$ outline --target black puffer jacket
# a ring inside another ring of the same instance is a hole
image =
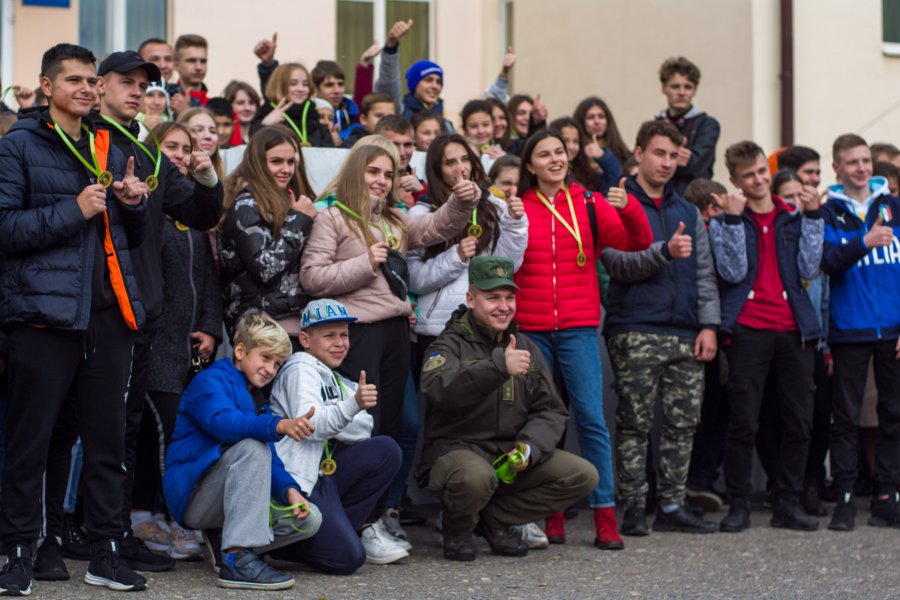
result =
[[[285,113],[291,118],[298,129],[303,133],[303,122],[304,110],[306,113],[306,136],[310,146],[315,147],[334,147],[334,143],[328,128],[320,123],[318,111],[311,100],[307,99],[303,104],[292,104]],[[273,111],[271,104],[264,100],[254,120],[251,124],[251,135],[264,126],[262,120]],[[281,123],[294,132],[286,120],[282,119]],[[302,140],[297,139],[298,146]]]
[[[250,308],[257,308],[277,319],[298,315],[302,304],[302,293],[299,279],[300,255],[312,226],[312,217],[289,210],[278,239],[273,239],[272,227],[263,220],[256,201],[247,189],[236,198],[226,217],[217,240],[223,288],[225,321],[230,335],[242,314]]]
[[[0,325],[7,331],[22,325],[39,325],[70,330],[86,330],[91,311],[92,273],[100,239],[96,232],[102,214],[86,221],[76,201],[79,194],[97,179],[71,153],[51,127],[48,110],[44,107],[23,112],[22,117],[0,142],[0,251],[6,255],[0,278]],[[117,201],[110,187],[107,196],[107,211],[112,239],[133,313],[139,327],[143,325],[145,317],[128,249],[140,246],[147,224],[146,201],[133,208]],[[117,181],[123,177],[127,159],[110,144],[107,167]],[[86,134],[74,146],[87,153]]]

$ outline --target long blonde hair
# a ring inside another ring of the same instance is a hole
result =
[[[365,145],[370,145],[382,148],[390,154],[395,165],[400,165],[400,156],[395,144],[384,136],[375,134],[377,135],[368,135],[359,139],[353,146],[353,148]],[[338,173],[325,187],[317,199],[322,200],[336,194],[337,183],[341,173]],[[395,173],[394,184],[387,199],[389,203],[396,203],[400,201],[398,196],[399,186],[399,173]]]
[[[290,207],[288,196],[285,190],[280,189],[268,168],[266,151],[283,144],[289,144],[296,154],[300,154],[293,135],[286,129],[279,127],[264,127],[254,134],[248,145],[241,162],[231,175],[225,186],[224,203],[224,215],[232,208],[237,197],[246,189],[250,192],[257,204],[259,212],[263,220],[272,227],[273,238],[277,239]],[[298,199],[301,194],[310,195],[311,191],[304,175],[301,175],[302,163],[298,164],[287,186]]]
[[[309,72],[305,66],[299,63],[284,63],[275,68],[268,80],[264,91],[266,99],[270,102],[278,103],[287,96],[290,86],[290,82],[293,71],[298,69],[303,71],[306,74],[309,88],[309,95],[306,101],[310,101],[315,96],[316,90]]]
[[[336,179],[335,192],[338,200],[366,220],[366,224],[341,209],[345,222],[363,238],[368,247],[377,242],[368,224],[372,209],[369,190],[365,180],[366,167],[377,158],[384,156],[391,160],[394,169],[392,191],[399,186],[398,166],[400,161],[395,147],[392,153],[380,144],[355,144],[341,168]],[[387,198],[382,214],[386,221],[401,231],[400,239],[402,247],[405,251],[407,244],[407,228],[405,218],[397,210],[392,210]],[[373,223],[376,227],[380,227],[380,223]]]

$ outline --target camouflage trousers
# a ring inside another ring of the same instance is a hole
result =
[[[613,336],[608,344],[615,377],[615,388],[618,395],[616,441],[616,461],[620,497],[626,505],[644,502],[649,489],[646,474],[648,436],[653,426],[655,401],[659,397],[662,404],[662,432],[660,444],[657,494],[661,504],[683,503],[694,433],[699,422],[704,382],[704,366],[693,357],[693,342],[672,336],[648,333],[630,332]]]

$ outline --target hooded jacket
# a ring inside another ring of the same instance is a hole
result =
[[[357,443],[370,438],[374,423],[372,415],[360,408],[355,399],[357,384],[341,376],[307,352],[297,352],[290,357],[281,368],[273,384],[271,394],[271,409],[274,414],[290,419],[304,416],[312,406],[316,410],[310,421],[315,427],[315,431],[307,438],[299,442],[287,437],[276,443],[275,448],[289,474],[306,490],[313,490],[317,482],[326,439],[334,450],[334,440],[347,444]]]
[[[92,280],[96,260],[106,255],[98,231],[102,231],[105,214],[121,281],[120,291],[127,295],[127,308],[120,305],[127,322],[133,314],[132,329],[143,327],[145,316],[129,250],[142,242],[148,222],[146,200],[134,207],[119,202],[110,188],[107,192],[107,211],[86,221],[76,199],[86,186],[96,183],[96,177],[73,155],[54,130],[46,106],[22,111],[20,119],[0,142],[0,250],[4,255],[4,264],[0,274],[0,322],[6,332],[18,326],[44,326],[70,330],[87,330],[92,304]],[[106,167],[120,181],[125,173],[126,159],[115,146],[109,145]],[[87,155],[88,136],[84,135],[73,146]],[[93,130],[89,121],[83,120],[86,126]]]
[[[825,225],[825,241],[821,267],[830,277],[831,292],[829,326],[829,343],[858,343],[882,340],[896,340],[900,334],[900,230],[900,198],[889,194],[887,180],[882,177],[873,177],[869,183],[870,195],[867,200],[868,210],[864,221],[857,216],[851,200],[845,195],[843,186],[838,184],[828,187],[828,200],[821,209]],[[893,242],[888,247],[868,249],[862,239],[878,218],[880,213],[886,225],[894,230]]]
[[[540,464],[551,456],[563,434],[568,413],[553,384],[552,376],[538,347],[512,323],[497,341],[497,333],[477,324],[470,310],[462,306],[454,314],[446,329],[426,350],[420,388],[426,399],[425,416],[425,439],[422,462],[428,468],[442,455],[453,450],[466,449],[476,452],[491,462],[500,454],[509,452],[521,441],[531,446],[531,464]],[[510,341],[510,335],[515,335],[517,348],[531,353],[531,363],[526,374],[520,377],[510,377],[506,369],[504,352]]]
[[[716,119],[696,107],[692,106],[687,113],[677,118],[671,118],[668,114],[667,108],[662,110],[656,120],[667,120],[673,124],[686,139],[685,146],[692,152],[691,157],[687,165],[678,167],[675,174],[670,183],[678,194],[682,194],[689,183],[695,179],[700,178],[712,179],[715,159],[715,151],[720,133],[720,124]]]

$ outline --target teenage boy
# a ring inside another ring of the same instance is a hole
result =
[[[412,124],[405,118],[398,115],[391,115],[380,120],[376,126],[374,133],[382,135],[395,144],[400,156],[399,170],[400,174],[400,182],[399,198],[408,207],[414,205],[417,200],[427,193],[427,183],[419,179],[414,169],[409,165],[415,149],[414,132]]]
[[[208,42],[204,37],[194,34],[184,34],[177,38],[174,50],[174,61],[173,65],[179,76],[179,82],[168,84],[167,88],[170,95],[170,107],[173,112],[180,113],[190,107],[206,106],[208,90],[203,82],[207,73]]]
[[[160,82],[164,85],[171,79],[174,63],[174,56],[172,46],[164,40],[159,38],[149,38],[140,44],[137,51],[144,60],[157,66],[160,72],[161,77]]]
[[[243,317],[235,328],[233,356],[218,361],[197,375],[182,397],[171,444],[167,452],[164,479],[165,500],[173,518],[188,529],[221,529],[217,585],[228,588],[266,590],[286,589],[294,584],[293,576],[267,565],[253,549],[265,552],[277,545],[270,524],[270,507],[282,505],[277,511],[301,522],[291,542],[314,536],[322,520],[296,481],[286,470],[273,445],[286,436],[298,442],[306,438],[316,429],[308,420],[314,412],[292,419],[271,414],[264,388],[270,384],[292,349],[288,334],[272,319],[256,312]]]
[[[823,336],[820,320],[801,281],[818,277],[822,250],[823,223],[819,214],[819,195],[803,195],[804,213],[791,211],[782,200],[770,193],[771,177],[766,157],[759,145],[745,140],[729,147],[725,154],[731,182],[742,194],[730,193],[716,199],[726,212],[712,220],[709,231],[720,281],[721,325],[729,368],[728,392],[730,416],[726,439],[725,472],[727,491],[733,497],[728,515],[720,522],[720,531],[739,532],[749,527],[752,464],[762,396],[770,370],[777,383],[778,420],[782,431],[772,526],[805,531],[817,530],[818,521],[804,513],[797,500],[803,486],[813,407],[813,367],[815,346]]]
[[[0,530],[9,560],[0,574],[0,595],[28,595],[31,591],[32,568],[31,548],[39,536],[43,479],[52,429],[65,399],[70,393],[77,406],[77,427],[84,447],[85,523],[92,551],[85,582],[118,590],[142,590],[147,580],[120,563],[122,524],[125,405],[135,334],[146,321],[128,248],[139,247],[148,224],[145,183],[134,176],[134,161],[112,146],[107,132],[97,131],[86,118],[98,94],[94,55],[87,48],[60,43],[43,53],[40,86],[50,105],[27,110],[0,143],[0,248],[6,258],[0,283],[0,324],[8,336],[9,402]]]
[[[817,189],[821,182],[820,156],[814,149],[804,146],[796,145],[789,148],[777,156],[778,169],[789,169],[795,172],[801,180],[804,185]]]
[[[344,148],[351,148],[354,144],[365,136],[373,134],[378,123],[384,117],[396,114],[396,106],[393,100],[388,94],[380,93],[373,93],[366,96],[361,103],[358,121],[341,132],[342,144]]]
[[[465,303],[453,315],[444,332],[427,348],[420,389],[426,397],[424,463],[428,470],[428,490],[441,499],[444,558],[468,562],[475,559],[473,532],[485,537],[495,555],[525,556],[529,548],[512,526],[534,522],[566,508],[587,495],[600,480],[595,468],[583,459],[556,448],[569,415],[552,383],[552,377],[537,346],[518,330],[515,321],[517,287],[513,281],[513,261],[504,258],[481,256],[469,260],[469,287]]]
[[[672,185],[677,193],[682,194],[689,183],[696,178],[712,179],[716,146],[720,133],[720,126],[717,120],[693,105],[693,101],[698,89],[701,75],[700,70],[695,64],[683,57],[667,59],[660,67],[659,74],[661,89],[667,100],[667,107],[663,109],[657,119],[670,121],[685,138],[685,142],[679,151],[678,168],[672,180]]]
[[[218,143],[219,149],[231,148],[235,132],[235,114],[231,105],[225,97],[214,97],[209,99],[205,107],[212,112],[215,124],[219,142]]]
[[[351,98],[344,95],[345,87],[345,75],[343,70],[337,62],[329,60],[320,60],[314,67],[311,74],[317,97],[321,98],[329,102],[333,108],[333,123],[337,132],[342,132],[360,119],[360,110]]]
[[[715,358],[717,347],[716,333],[720,320],[715,272],[705,224],[697,208],[675,193],[669,183],[675,172],[683,137],[668,121],[648,121],[640,127],[635,145],[636,177],[626,179],[625,190],[640,201],[654,235],[654,245],[635,255],[608,249],[602,253],[603,262],[612,279],[608,294],[606,332],[619,400],[617,411],[617,463],[619,493],[626,507],[621,529],[622,535],[648,535],[645,502],[649,489],[647,478],[647,440],[653,426],[656,400],[659,396],[663,413],[659,472],[657,476],[657,514],[652,528],[657,531],[678,531],[690,533],[713,533],[716,523],[705,521],[684,508],[685,488],[693,437],[700,415],[703,387],[704,363]]]
[[[872,496],[870,526],[900,526],[897,487],[900,481],[900,338],[900,243],[897,236],[900,225],[900,198],[890,195],[884,178],[872,176],[871,152],[865,141],[857,135],[847,134],[837,138],[833,145],[833,166],[839,183],[828,187],[828,201],[822,209],[825,225],[825,247],[822,262],[822,269],[830,275],[831,295],[829,330],[829,341],[834,361],[832,419],[830,438],[832,475],[840,496],[828,529],[848,531],[855,528],[855,510],[852,494],[857,475],[857,446],[860,411],[870,360],[874,363],[875,382],[878,390],[878,433],[875,462],[876,495]]]
[[[388,564],[409,556],[408,551],[382,529],[380,522],[366,525],[367,519],[390,484],[400,466],[401,456],[398,444],[387,436],[371,437],[374,419],[367,411],[377,405],[376,385],[366,383],[364,371],[360,374],[358,384],[345,379],[336,372],[349,351],[349,323],[356,321],[341,303],[330,299],[311,301],[302,313],[299,340],[303,350],[292,355],[280,371],[273,385],[271,397],[273,413],[289,418],[313,412],[310,422],[316,427],[311,436],[299,443],[286,438],[276,444],[276,449],[287,470],[304,489],[311,490],[310,499],[324,515],[322,527],[314,538],[287,547],[274,554],[280,559],[303,562],[324,573],[353,574],[363,563]]]

